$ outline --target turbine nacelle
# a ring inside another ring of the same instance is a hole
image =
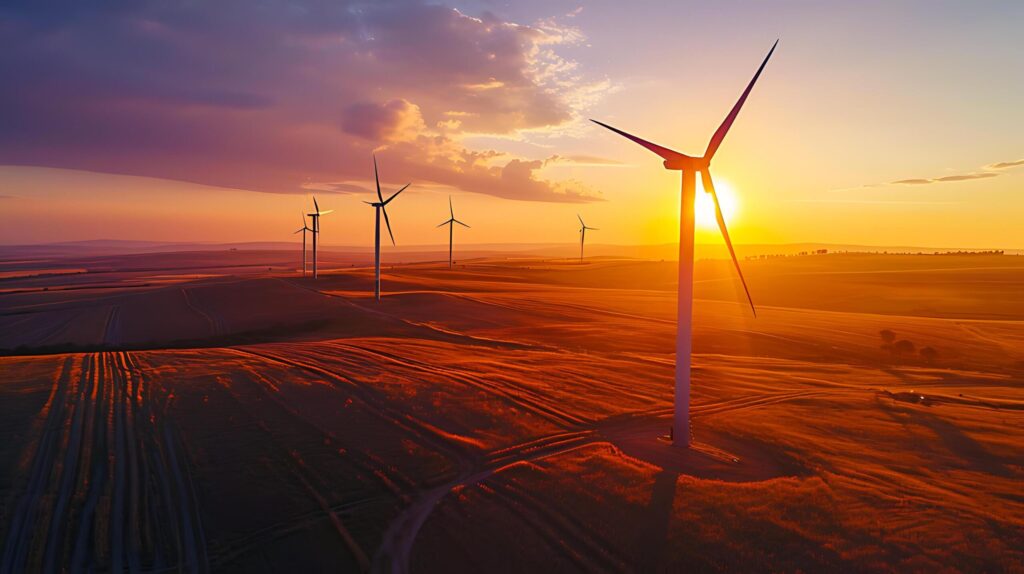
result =
[[[702,158],[698,158],[677,154],[680,156],[670,159],[666,159],[663,163],[665,169],[679,171],[694,172],[707,170],[710,162]]]

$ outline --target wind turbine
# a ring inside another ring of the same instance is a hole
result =
[[[579,213],[577,216],[579,220],[581,225],[580,232],[581,236],[580,253],[580,262],[583,263],[583,253],[585,238],[585,234],[586,230],[599,230],[598,228],[594,228],[586,226],[582,219]]]
[[[313,213],[305,214],[312,218],[312,229],[309,230],[312,232],[312,249],[313,277],[315,280],[318,276],[318,258],[317,254],[318,242],[318,237],[320,232],[319,223],[319,217],[333,212],[335,210],[320,211],[314,195],[313,200],[315,209]]]
[[[675,388],[675,410],[672,431],[673,443],[680,446],[688,446],[690,442],[689,416],[692,320],[694,236],[694,202],[696,190],[696,172],[700,173],[704,191],[710,194],[715,206],[716,218],[755,317],[756,311],[731,242],[709,169],[711,161],[775,49],[778,43],[777,39],[748,85],[723,122],[713,135],[703,156],[692,157],[655,144],[595,120],[592,121],[633,141],[663,158],[665,169],[681,171],[681,191],[682,195],[680,221],[679,264]]]
[[[377,202],[363,202],[374,207],[376,211],[375,228],[375,299],[380,302],[380,287],[381,283],[380,274],[380,218],[382,211],[393,246],[395,243],[385,206],[412,184],[407,184],[392,195],[386,200],[383,199],[380,186],[377,164],[374,154],[373,158],[375,174],[376,190],[378,198]]]
[[[449,225],[449,269],[452,269],[452,257],[453,235],[453,225],[457,223],[467,228],[471,228],[468,225],[454,218],[453,208],[450,195],[449,199],[450,209],[450,219],[436,226],[437,227],[441,227],[445,225]]]
[[[306,222],[305,216],[300,213],[302,216],[302,227],[292,234],[302,233],[303,244],[302,245],[302,272],[304,278],[307,272],[307,265],[306,232],[313,231],[308,226]]]

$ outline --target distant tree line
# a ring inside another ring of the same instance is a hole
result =
[[[819,255],[823,255],[829,253],[828,249],[816,249],[818,250],[806,251],[802,251],[794,255],[786,254],[768,254],[745,256],[745,260],[764,260],[798,256]]]
[[[887,351],[898,360],[908,358],[912,358],[916,355],[930,365],[934,364],[938,356],[937,350],[930,346],[925,346],[918,349],[913,342],[908,339],[897,339],[897,334],[893,331],[888,329],[884,329],[879,332],[882,342],[881,348]]]
[[[972,251],[968,250],[946,251],[935,251],[931,253],[920,251],[915,252],[909,251],[892,251],[885,250],[881,251],[856,251],[851,253],[869,254],[898,255],[932,255],[941,256],[950,255],[973,256],[980,256],[1005,255],[1004,250],[982,250]],[[743,257],[748,261],[819,255],[824,255],[829,253],[829,249],[815,249],[817,250],[801,251],[795,254],[772,254],[750,255]],[[838,253],[845,254],[852,252],[845,250],[831,252],[834,254]]]

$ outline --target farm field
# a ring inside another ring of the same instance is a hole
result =
[[[372,269],[338,263],[316,281],[295,276],[286,257],[262,258],[241,252],[204,255],[194,266],[163,253],[150,264],[67,262],[77,273],[15,274],[0,281],[0,570],[204,570],[448,572],[469,566],[477,571],[822,571],[1024,571],[1024,299],[1024,257],[837,254],[748,261],[744,267],[759,314],[753,318],[727,261],[698,261],[695,292],[692,450],[678,450],[659,440],[672,418],[676,264],[604,257],[585,261],[498,258],[463,261],[452,271],[431,262],[385,267],[382,302],[372,300]]]

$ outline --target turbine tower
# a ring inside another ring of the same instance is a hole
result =
[[[318,276],[318,237],[320,232],[319,217],[333,212],[334,210],[320,211],[314,195],[313,199],[314,205],[314,212],[306,214],[312,219],[312,229],[309,230],[312,232],[312,257],[313,271],[312,275],[315,280]]]
[[[441,227],[445,225],[449,225],[449,269],[451,269],[453,261],[452,259],[453,243],[453,225],[457,223],[467,228],[471,228],[468,225],[454,218],[453,208],[450,195],[449,199],[450,209],[450,219],[436,226],[437,227]]]
[[[599,230],[598,228],[594,228],[586,226],[582,219],[579,213],[577,216],[579,220],[581,225],[580,232],[581,236],[580,243],[580,262],[583,263],[583,254],[585,238],[585,234],[586,230]]]
[[[380,302],[380,287],[381,283],[380,264],[380,218],[382,211],[383,213],[388,232],[394,246],[395,244],[394,239],[385,207],[389,203],[411,184],[407,184],[392,195],[386,200],[383,199],[380,186],[377,164],[374,154],[373,158],[376,184],[376,189],[378,200],[377,202],[363,202],[374,207],[376,212],[375,227],[375,299]]]
[[[314,231],[309,228],[306,222],[305,216],[301,214],[303,227],[292,233],[295,234],[302,232],[303,236],[302,237],[303,242],[302,245],[302,274],[305,278],[307,271],[307,259],[306,236],[306,232]]]
[[[755,317],[756,311],[731,242],[709,169],[711,161],[775,49],[778,43],[777,39],[748,85],[723,122],[713,135],[703,156],[692,157],[655,144],[595,120],[592,121],[633,141],[663,158],[665,169],[681,171],[681,191],[682,195],[680,221],[679,264],[675,388],[675,410],[672,431],[673,443],[679,446],[688,446],[690,442],[689,414],[691,358],[693,279],[694,237],[694,202],[696,190],[696,173],[700,173],[704,191],[710,194],[715,205],[716,218]]]

